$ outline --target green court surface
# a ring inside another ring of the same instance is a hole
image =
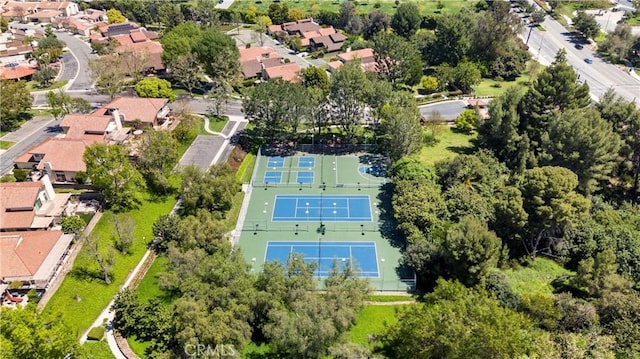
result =
[[[375,290],[404,291],[412,289],[414,284],[414,274],[399,265],[400,252],[388,235],[386,215],[390,206],[382,189],[389,181],[385,174],[389,163],[385,157],[366,153],[340,154],[313,154],[299,152],[290,156],[274,156],[258,155],[251,182],[243,206],[234,238],[252,266],[252,271],[260,271],[267,259],[285,261],[292,252],[303,254],[307,262],[314,262],[320,266],[315,274],[321,283],[335,262],[341,267],[349,263],[359,270],[361,276],[369,279],[371,285]]]

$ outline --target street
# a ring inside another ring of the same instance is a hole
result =
[[[41,127],[29,125],[36,128],[27,131],[26,137],[20,139],[9,149],[0,155],[0,174],[4,174],[10,171],[13,167],[13,161],[20,155],[35,145],[40,143],[47,138],[56,136],[62,130],[59,126],[61,120],[36,118],[30,121],[41,121]],[[11,137],[11,134],[6,135]]]
[[[591,45],[586,46],[581,50],[575,48],[576,41],[567,29],[548,15],[541,25],[547,31],[541,31],[535,28],[531,29],[531,35],[528,42],[529,50],[535,59],[545,66],[549,66],[554,60],[556,54],[561,47],[567,51],[567,63],[573,67],[578,75],[580,80],[588,83],[592,99],[597,100],[610,88],[614,88],[617,94],[629,101],[635,101],[640,107],[640,80],[633,77],[623,68],[607,62],[601,58],[595,51],[591,50]],[[526,26],[520,38],[526,41],[530,28]],[[585,63],[585,58],[592,58],[592,64]]]

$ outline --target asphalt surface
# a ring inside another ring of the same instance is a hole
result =
[[[455,100],[451,101],[441,102],[422,106],[418,107],[420,112],[423,116],[428,117],[437,111],[443,119],[450,121],[455,120],[466,108],[468,102],[461,100]]]
[[[12,142],[17,142],[9,149],[0,155],[0,174],[3,174],[9,171],[13,168],[13,161],[20,155],[35,145],[40,143],[50,137],[54,137],[61,132],[61,128],[59,126],[61,120],[46,119],[37,117],[22,126],[30,128],[28,131],[24,130],[19,130],[2,138]],[[35,125],[30,122],[35,120]],[[7,139],[10,138],[17,140],[17,141]]]
[[[215,136],[199,135],[183,155],[179,162],[179,166],[184,167],[184,166],[193,165],[203,170],[207,170],[209,168],[220,148],[224,144],[225,140],[222,136]]]
[[[528,42],[529,50],[542,65],[549,66],[554,60],[555,56],[559,49],[564,48],[567,53],[567,63],[573,67],[578,75],[580,80],[588,82],[592,99],[597,100],[610,88],[614,88],[617,94],[629,101],[635,101],[640,107],[640,81],[631,76],[626,70],[601,59],[591,46],[585,46],[580,51],[574,47],[579,41],[566,29],[558,22],[547,16],[545,20],[541,25],[547,31],[540,31],[535,28],[531,29],[531,35]],[[521,35],[523,39],[527,38],[530,28],[526,27]],[[592,64],[585,63],[585,58],[592,58]]]
[[[83,41],[75,36],[65,32],[56,32],[58,39],[65,42],[75,61],[76,66],[71,68],[68,72],[74,72],[75,80],[70,85],[67,90],[68,92],[77,91],[87,91],[93,88],[93,81],[91,77],[91,73],[88,65],[89,59],[97,58],[97,55],[93,54],[91,49],[87,42]],[[67,65],[65,61],[65,67]]]

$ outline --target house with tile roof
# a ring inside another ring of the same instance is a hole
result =
[[[48,174],[54,183],[67,183],[74,182],[76,173],[81,171],[86,173],[86,166],[82,158],[85,151],[86,147],[96,142],[89,139],[59,138],[49,138],[26,151],[14,160],[14,165],[16,168],[39,172],[44,174]]]
[[[53,20],[62,17],[69,17],[79,13],[78,3],[70,1],[42,1],[38,2],[28,1],[6,1],[0,1],[0,16],[10,20],[51,22]]]
[[[285,63],[285,61],[272,47],[254,47],[252,48],[239,48],[240,57],[239,60],[243,73],[245,79],[268,80],[274,78],[280,78],[288,81],[299,82],[298,74],[300,70],[298,63]]]
[[[340,68],[343,64],[358,60],[361,64],[362,69],[366,72],[378,72],[378,67],[373,49],[369,48],[364,48],[366,49],[354,50],[339,54],[337,56],[339,60],[330,62],[327,64],[327,68],[330,72]]]
[[[46,290],[54,276],[69,254],[69,248],[74,236],[57,230],[51,231],[9,232],[0,233],[0,287],[4,291],[11,283],[22,282],[22,288],[29,289]]]
[[[141,122],[143,126],[154,127],[161,125],[167,118],[169,114],[168,99],[164,98],[151,98],[129,97],[120,97],[113,100],[109,103],[97,109],[93,114],[98,115],[108,115],[119,116],[123,126],[130,125],[134,125],[137,121]]]
[[[42,230],[50,228],[53,224],[57,223],[59,218],[67,212],[70,196],[70,194],[56,194],[49,179],[48,175],[44,175],[38,182],[28,182],[0,183],[0,232],[15,231],[25,231]]]

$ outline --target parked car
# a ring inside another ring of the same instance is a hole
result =
[[[588,64],[592,64],[593,62],[594,61],[590,58],[585,58],[584,61]]]
[[[583,45],[578,43],[578,44],[575,45],[575,48],[579,50],[581,50],[585,47]]]

